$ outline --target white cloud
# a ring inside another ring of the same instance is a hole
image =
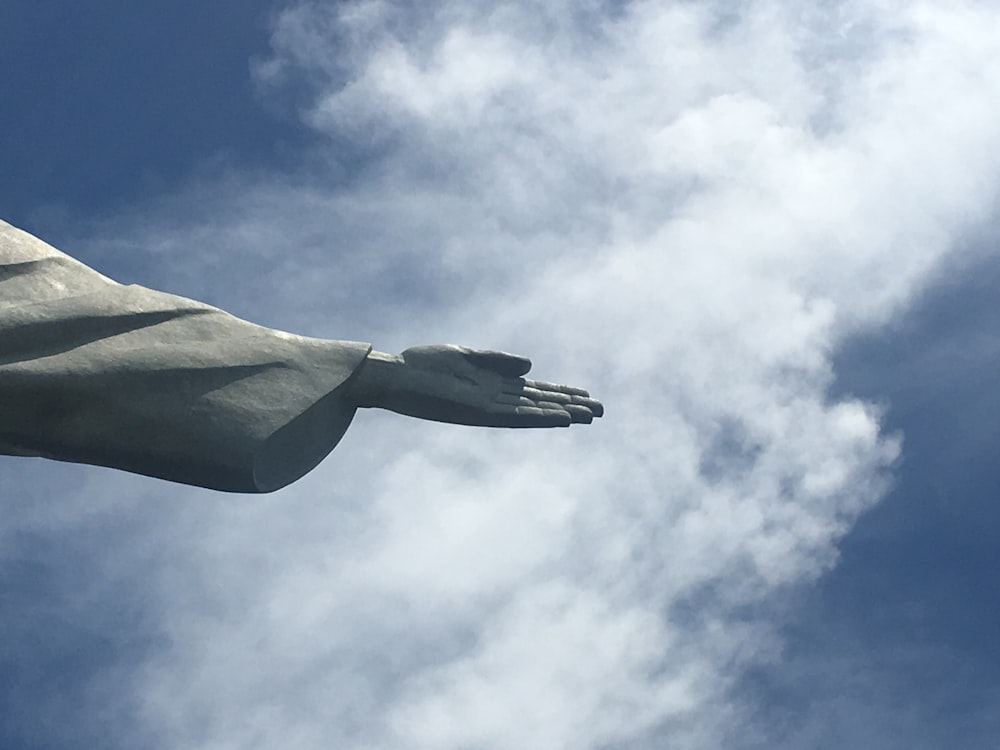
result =
[[[443,339],[534,354],[538,374],[588,386],[608,404],[608,417],[592,428],[553,433],[476,432],[364,413],[331,459],[303,482],[271,498],[237,499],[198,493],[178,503],[173,521],[146,532],[167,544],[155,590],[171,646],[150,660],[137,681],[147,720],[175,747],[523,748],[678,747],[711,747],[740,728],[740,707],[726,691],[747,664],[776,656],[769,605],[787,586],[809,581],[835,562],[835,542],[882,492],[898,445],[878,432],[878,412],[862,403],[830,401],[830,353],[846,335],[878,325],[907,304],[968,228],[989,216],[997,187],[1000,11],[976,2],[840,2],[812,10],[776,0],[729,9],[710,3],[483,3],[438,1],[409,10],[388,2],[299,3],[276,20],[273,58],[256,67],[262,89],[305,80],[314,93],[302,116],[332,144],[313,158],[333,169],[355,159],[337,178],[222,179],[100,228],[148,251],[155,284],[217,303],[247,317],[311,334],[371,340],[382,350]],[[186,493],[156,484],[160,502]]]

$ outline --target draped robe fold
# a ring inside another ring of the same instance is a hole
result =
[[[333,449],[351,423],[356,407],[344,398],[344,387],[372,348],[366,343],[308,338],[255,325],[203,303],[133,285],[121,285],[27,233],[0,220],[0,453],[106,466],[183,483],[234,492],[268,492],[283,487],[311,470]]]

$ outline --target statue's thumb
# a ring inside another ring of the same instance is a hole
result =
[[[518,377],[523,375],[531,369],[532,363],[528,358],[507,353],[494,351],[473,350],[466,353],[466,357],[470,363],[482,368],[488,369],[506,377]]]

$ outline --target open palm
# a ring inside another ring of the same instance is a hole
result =
[[[359,390],[364,392],[360,405],[384,408],[410,416],[437,421],[469,425],[519,428],[568,426],[574,423],[587,423],[603,415],[603,406],[582,389],[522,378],[530,370],[531,362],[527,358],[502,352],[478,350],[452,345],[429,345],[409,348],[398,356],[374,354],[371,369],[367,363]]]

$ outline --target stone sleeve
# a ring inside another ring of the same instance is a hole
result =
[[[47,458],[106,466],[184,483],[232,492],[269,492],[285,486],[314,468],[335,446],[351,423],[356,407],[342,398],[343,387],[371,351],[369,344],[307,338],[258,326],[202,303],[136,286],[118,284],[26,233],[0,221],[0,453]]]

